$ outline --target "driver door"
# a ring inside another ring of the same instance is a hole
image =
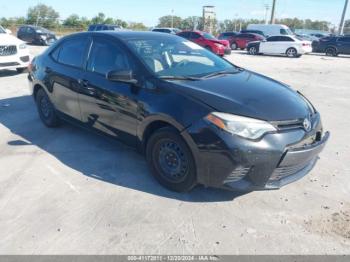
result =
[[[82,121],[89,127],[99,130],[110,135],[128,142],[125,138],[130,138],[129,134],[135,137],[136,133],[138,106],[137,93],[131,84],[111,81],[106,78],[106,74],[113,70],[119,71],[132,70],[136,73],[136,69],[133,61],[125,50],[117,43],[104,38],[94,37],[90,51],[85,75],[79,80],[81,88],[79,94],[79,99],[82,117]]]

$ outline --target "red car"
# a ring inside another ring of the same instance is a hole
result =
[[[264,37],[261,35],[253,33],[241,33],[237,34],[233,34],[224,38],[227,39],[229,41],[231,49],[234,50],[238,48],[242,49],[243,50],[246,48],[248,43],[254,41],[260,41],[264,40]],[[222,33],[219,37],[219,38],[223,38],[223,34]]]
[[[230,54],[231,52],[230,48],[229,41],[225,40],[220,40],[216,38],[212,35],[208,33],[200,31],[184,31],[177,34],[177,35],[196,43],[201,46],[202,46],[207,49],[220,56],[224,56],[226,54]]]

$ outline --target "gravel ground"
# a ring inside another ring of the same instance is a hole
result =
[[[349,145],[350,137],[348,116],[350,112],[350,57],[331,58],[316,54],[306,55],[299,59],[265,56],[250,56],[239,50],[226,58],[240,66],[272,77],[302,91],[314,104],[322,114],[324,128],[331,131],[331,138],[317,165],[310,174],[301,180],[276,191],[255,192],[243,195],[214,189],[197,188],[190,193],[180,194],[169,192],[157,184],[148,171],[144,158],[133,150],[121,144],[71,126],[67,124],[57,129],[47,129],[40,122],[27,86],[26,75],[10,71],[0,71],[0,254],[314,254],[350,254],[350,152]],[[40,53],[43,48],[31,46],[32,54]]]

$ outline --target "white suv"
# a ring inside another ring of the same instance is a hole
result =
[[[29,51],[27,46],[24,42],[13,36],[9,34],[7,30],[0,26],[0,70],[7,69],[16,69],[20,73],[24,71],[28,66],[30,62],[30,56]]]

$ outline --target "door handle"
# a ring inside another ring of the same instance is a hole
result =
[[[44,69],[45,73],[52,73],[52,69],[49,67],[45,67],[45,71]]]
[[[87,90],[87,93],[91,95],[95,95],[96,93],[96,89],[90,86],[89,85],[89,81],[84,79],[79,79],[78,82],[80,86],[86,90]]]

